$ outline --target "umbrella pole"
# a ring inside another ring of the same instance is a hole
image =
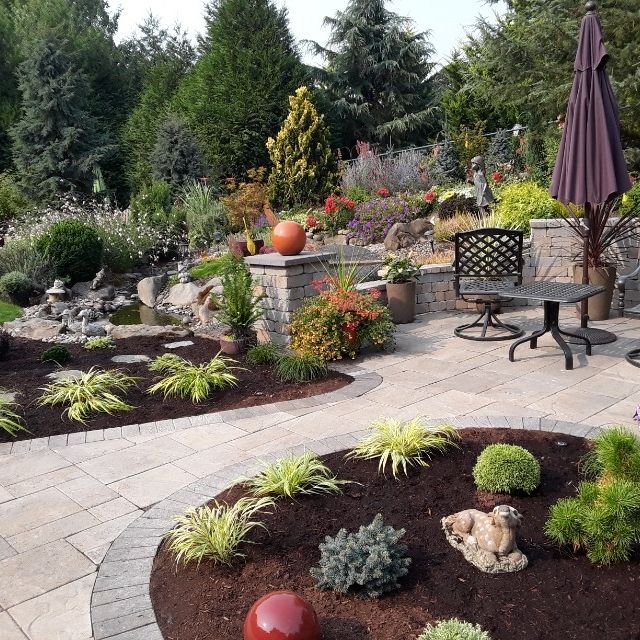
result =
[[[582,280],[582,284],[589,285],[589,257],[590,239],[591,207],[590,203],[585,203],[584,208],[584,220],[585,228],[583,244],[583,259]],[[586,299],[581,302],[581,328],[586,329],[588,325],[588,299]]]

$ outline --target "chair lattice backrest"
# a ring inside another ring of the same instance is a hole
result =
[[[455,287],[458,292],[460,279],[464,278],[487,279],[509,278],[521,284],[522,280],[523,248],[523,232],[518,230],[489,228],[463,232],[455,233]]]

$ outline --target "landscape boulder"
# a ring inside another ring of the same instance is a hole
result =
[[[189,337],[193,334],[190,329],[183,327],[171,325],[163,326],[158,326],[141,324],[135,325],[117,325],[107,324],[106,327],[107,334],[115,340],[143,337],[146,338],[160,338],[168,340],[175,340]]]
[[[163,300],[163,304],[179,307],[185,307],[190,306],[197,301],[200,291],[200,287],[196,284],[192,282],[187,283],[182,283],[172,286],[167,297]]]
[[[167,278],[166,274],[161,274],[163,275],[148,277],[138,281],[137,290],[139,301],[146,306],[152,307],[156,304],[157,298],[167,282]]]
[[[24,320],[19,319],[11,322],[5,323],[4,329],[8,331],[13,335],[24,338],[35,340],[48,340],[60,334],[63,330],[62,322],[37,318],[32,318]]]

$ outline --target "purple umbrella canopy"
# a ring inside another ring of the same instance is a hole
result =
[[[616,100],[606,69],[608,54],[603,41],[602,27],[593,2],[587,2],[587,14],[582,21],[579,44],[575,64],[575,77],[568,105],[562,139],[554,170],[550,192],[553,197],[566,204],[572,203],[576,205],[599,204],[630,189],[631,184],[622,149],[618,108]]]

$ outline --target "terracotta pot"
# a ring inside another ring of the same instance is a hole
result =
[[[395,324],[404,324],[414,322],[416,313],[416,281],[401,283],[392,283],[388,282],[386,286],[388,306]]]
[[[306,233],[301,225],[293,221],[285,220],[276,225],[272,232],[272,241],[273,245],[280,254],[284,256],[290,256],[297,255],[303,251],[307,241]]]
[[[234,339],[227,336],[222,336],[220,339],[220,350],[224,353],[228,355],[237,355],[243,352],[247,347],[249,339],[245,337],[243,338]]]
[[[616,280],[616,267],[612,266],[607,267],[589,268],[589,281],[591,285],[606,287],[604,292],[588,299],[588,315],[590,319],[596,321],[607,320],[610,315],[614,289]],[[575,264],[574,267],[574,283],[582,283],[582,276],[583,272],[582,265]]]
[[[230,238],[228,241],[228,244],[230,251],[239,257],[247,257],[252,255],[248,249],[246,240],[243,241]],[[257,255],[264,246],[264,241],[260,239],[254,239],[256,250]]]

